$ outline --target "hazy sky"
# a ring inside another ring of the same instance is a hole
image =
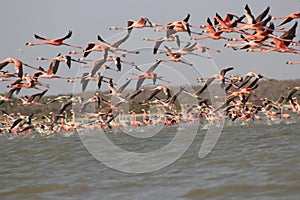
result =
[[[1,61],[9,56],[15,57],[29,64],[36,66],[43,66],[46,70],[50,63],[46,61],[36,61],[37,56],[54,57],[59,53],[66,54],[75,48],[65,47],[44,46],[30,47],[24,45],[29,41],[36,42],[32,34],[37,34],[47,38],[56,38],[66,35],[70,29],[73,33],[72,37],[65,42],[85,47],[88,42],[96,42],[98,34],[108,41],[113,42],[124,36],[125,32],[108,30],[112,26],[125,26],[128,19],[136,20],[143,16],[147,17],[152,23],[165,24],[169,22],[181,20],[189,13],[191,13],[190,24],[198,26],[204,24],[208,16],[212,19],[217,11],[223,17],[229,12],[239,16],[243,14],[245,5],[248,4],[255,16],[261,13],[267,6],[271,6],[270,15],[278,17],[284,16],[294,12],[299,12],[300,0],[290,1],[275,0],[265,1],[239,1],[233,0],[221,1],[217,0],[203,1],[196,0],[188,1],[125,0],[119,1],[83,1],[75,0],[69,1],[53,0],[49,1],[31,0],[22,1],[16,0],[2,0],[0,18],[2,27],[0,42]],[[197,43],[221,50],[222,54],[212,53],[208,54],[213,57],[213,61],[202,58],[198,58],[187,56],[186,60],[195,63],[196,69],[191,69],[187,66],[174,66],[174,71],[171,64],[165,64],[164,72],[160,72],[163,77],[174,82],[185,72],[184,78],[186,83],[196,84],[195,80],[191,80],[200,75],[205,77],[215,73],[220,69],[229,66],[234,66],[234,74],[242,75],[250,71],[260,73],[267,77],[279,79],[291,79],[300,78],[300,65],[286,65],[285,61],[300,61],[300,55],[275,53],[256,53],[238,52],[224,47],[225,41],[216,41],[208,39]],[[159,38],[164,36],[164,33],[155,32],[151,29],[133,30],[132,36],[121,48],[140,49],[144,52],[140,55],[129,55],[126,60],[135,61],[145,70],[159,57],[151,55],[152,42],[142,41],[143,37]],[[73,92],[73,85],[64,81],[50,80],[51,88],[47,94]],[[70,70],[62,63],[58,72],[60,76],[74,76],[90,69],[80,69],[81,64],[74,64]],[[124,66],[122,72],[117,75],[125,79],[131,70],[130,66]],[[1,93],[6,91],[7,82],[1,82]],[[95,52],[90,59],[101,58],[101,52]],[[189,40],[185,32],[179,35],[185,40]],[[300,39],[298,26],[295,41]],[[24,72],[33,73],[30,69],[24,67]],[[294,22],[286,24],[285,28],[291,27]],[[11,64],[6,70],[13,71],[13,67]],[[191,29],[197,31],[201,29]],[[172,44],[164,43],[171,46]]]

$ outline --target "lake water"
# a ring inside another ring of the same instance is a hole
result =
[[[206,131],[200,130],[190,148],[174,163],[160,170],[149,173],[135,174],[122,172],[109,168],[94,158],[85,148],[78,135],[72,135],[68,137],[59,136],[43,137],[34,137],[9,139],[5,137],[0,137],[0,199],[238,199],[300,199],[300,123],[282,123],[274,125],[255,125],[245,126],[239,125],[225,127],[216,145],[207,157],[198,159],[198,153]],[[164,142],[164,138],[148,141],[157,144]],[[172,128],[164,130],[172,136]],[[147,145],[147,140],[144,140],[140,148]],[[121,140],[118,134],[110,136]],[[112,152],[111,156],[115,156]]]

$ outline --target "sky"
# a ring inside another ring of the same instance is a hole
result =
[[[106,41],[113,42],[123,37],[127,32],[108,30],[112,26],[124,27],[129,19],[136,20],[143,16],[148,18],[152,23],[165,24],[174,21],[181,21],[189,12],[191,25],[198,26],[205,24],[207,17],[213,18],[216,12],[223,16],[230,12],[239,16],[243,14],[245,5],[248,4],[255,16],[261,13],[266,7],[270,6],[270,14],[275,17],[285,16],[293,12],[299,12],[300,0],[288,1],[277,0],[255,1],[238,1],[234,0],[220,1],[215,0],[205,1],[194,0],[184,1],[169,0],[161,1],[154,0],[150,1],[138,0],[106,1],[85,1],[75,0],[69,1],[53,0],[49,1],[31,0],[22,1],[14,0],[6,0],[1,2],[2,8],[0,15],[1,25],[0,50],[1,54],[0,61],[8,57],[15,57],[26,63],[37,67],[41,66],[47,69],[49,65],[49,61],[39,61],[35,59],[39,56],[54,58],[58,53],[65,54],[76,49],[64,46],[57,47],[46,45],[33,47],[25,46],[25,42],[35,42],[34,34],[49,38],[58,38],[67,34],[70,29],[73,33],[72,37],[64,42],[75,45],[86,46],[88,42],[97,42],[97,35],[101,35]],[[193,68],[176,64],[164,63],[157,73],[173,83],[196,84],[196,76],[206,77],[218,72],[222,68],[230,66],[234,67],[232,74],[244,75],[250,71],[256,72],[270,78],[279,79],[295,79],[300,78],[300,65],[285,65],[286,61],[300,61],[299,55],[285,54],[273,52],[269,53],[251,53],[243,51],[235,51],[224,47],[225,41],[214,41],[209,39],[197,43],[215,49],[220,49],[222,53],[209,52],[202,55],[213,57],[210,60],[186,55],[186,60],[195,64]],[[145,37],[156,38],[164,37],[165,33],[155,32],[150,28],[134,30],[128,41],[120,47],[128,49],[139,49],[142,53],[138,55],[127,55],[125,60],[134,61],[145,71],[151,66],[160,55],[155,56],[151,54],[153,43],[141,39]],[[40,80],[52,84],[47,94],[57,94],[77,92],[81,89],[79,85],[68,83],[64,80]],[[66,77],[79,76],[84,72],[90,69],[81,68],[81,64],[74,63],[70,69],[63,63],[59,67],[58,75]],[[124,82],[131,72],[136,72],[131,66],[124,66],[122,72],[100,71],[104,74],[115,76],[115,82]],[[95,51],[88,59],[101,59],[102,53]],[[7,91],[7,82],[1,82],[0,90],[1,94]],[[185,33],[180,33],[180,37],[187,41],[190,37]],[[300,39],[298,25],[295,42]],[[33,73],[31,69],[24,67],[24,72]],[[13,66],[9,65],[6,70],[13,71]],[[293,22],[283,27],[288,28],[292,26]],[[193,28],[191,30],[201,31],[201,29]],[[75,60],[81,56],[74,56]],[[174,44],[164,43],[169,46]]]

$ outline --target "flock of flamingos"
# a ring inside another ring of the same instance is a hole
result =
[[[199,90],[191,92],[183,87],[176,91],[171,87],[171,83],[155,73],[155,69],[159,68],[161,63],[168,62],[171,66],[174,61],[185,67],[193,67],[193,64],[184,59],[184,55],[192,55],[207,58],[200,54],[207,51],[221,52],[221,51],[197,44],[197,40],[217,40],[226,41],[224,46],[236,51],[259,52],[275,52],[295,54],[300,54],[300,41],[294,41],[300,13],[292,13],[283,17],[272,17],[269,13],[270,8],[268,7],[256,17],[251,13],[251,9],[246,4],[242,17],[229,12],[223,19],[217,12],[214,18],[207,18],[206,24],[198,26],[189,24],[190,14],[180,21],[176,21],[165,24],[152,23],[148,18],[142,17],[137,21],[128,20],[125,27],[111,27],[110,30],[125,30],[126,36],[112,44],[108,42],[98,35],[98,41],[88,43],[85,48],[64,42],[72,36],[72,30],[66,36],[56,39],[50,39],[34,34],[35,42],[26,42],[28,48],[40,45],[66,46],[70,47],[70,53],[52,58],[37,57],[38,60],[49,60],[50,65],[48,69],[33,66],[14,57],[9,57],[0,62],[0,76],[2,81],[6,81],[9,90],[4,96],[0,95],[0,104],[11,103],[13,95],[21,101],[17,106],[44,105],[40,101],[51,87],[52,85],[44,83],[42,79],[64,79],[71,83],[79,81],[82,86],[82,92],[86,90],[88,84],[96,83],[98,89],[93,97],[87,99],[71,96],[62,96],[49,100],[46,105],[56,101],[61,102],[61,107],[58,113],[50,112],[39,119],[36,112],[26,115],[5,112],[2,108],[2,120],[0,126],[0,135],[27,136],[33,133],[46,134],[56,134],[81,128],[115,130],[121,127],[141,127],[159,124],[166,126],[175,126],[181,123],[193,123],[199,120],[203,123],[216,123],[222,119],[226,118],[233,121],[240,121],[248,123],[252,121],[286,119],[300,115],[300,105],[296,97],[300,86],[288,89],[286,94],[280,94],[277,102],[263,97],[256,97],[255,92],[260,80],[266,78],[260,74],[250,72],[244,75],[226,75],[233,67],[224,68],[218,73],[206,78],[198,77],[198,83],[203,82]],[[154,60],[152,66],[145,70],[138,66],[133,62],[126,61],[126,54],[135,54],[139,57],[139,51],[124,49],[119,47],[129,39],[132,31],[140,31],[145,28],[158,32],[165,32],[164,37],[154,39],[144,38],[145,41],[153,42],[153,54],[163,54],[167,58]],[[72,62],[84,64],[93,63],[93,67],[79,77],[63,77],[57,73],[62,61],[71,69]],[[215,108],[208,99],[203,98],[203,94],[212,83],[222,88],[225,93],[225,101]],[[117,85],[115,78],[101,75],[103,70],[112,70],[116,73],[122,73],[128,66],[135,69],[137,74],[128,77],[127,82],[121,86]],[[149,110],[143,108],[138,116],[134,111],[125,111],[122,106],[133,103],[149,106],[156,106],[157,110],[156,114],[149,114]],[[180,95],[186,95],[196,100],[195,104],[179,104],[180,109],[175,106]],[[72,105],[81,119],[86,119],[83,124],[67,116]],[[31,95],[22,97],[18,95],[20,90],[38,91]],[[101,52],[101,59],[89,60],[88,55],[97,52]],[[147,79],[153,80],[153,87],[144,87],[144,82]],[[190,40],[185,42],[179,37],[184,33]],[[129,92],[125,88],[130,84],[134,84],[134,89]],[[101,90],[101,84],[107,84],[109,91]],[[300,62],[289,61],[283,64],[300,64]],[[31,68],[35,73],[26,73],[26,68]],[[106,63],[114,63],[113,68]],[[10,67],[10,63],[14,65],[14,70]],[[174,48],[166,44],[173,44]],[[254,96],[256,101],[251,101]]]

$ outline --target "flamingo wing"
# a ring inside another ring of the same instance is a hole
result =
[[[10,62],[6,61],[4,61],[0,63],[0,70],[1,70]]]
[[[62,40],[62,41],[71,37],[72,35],[72,31],[69,31],[67,35],[57,40]]]
[[[36,34],[34,34],[35,39],[40,40],[49,40]]]
[[[137,81],[136,90],[137,90],[141,87],[143,83],[146,78],[143,77],[141,78]]]
[[[148,69],[146,73],[153,72],[157,67],[160,63],[160,61],[158,61]]]

